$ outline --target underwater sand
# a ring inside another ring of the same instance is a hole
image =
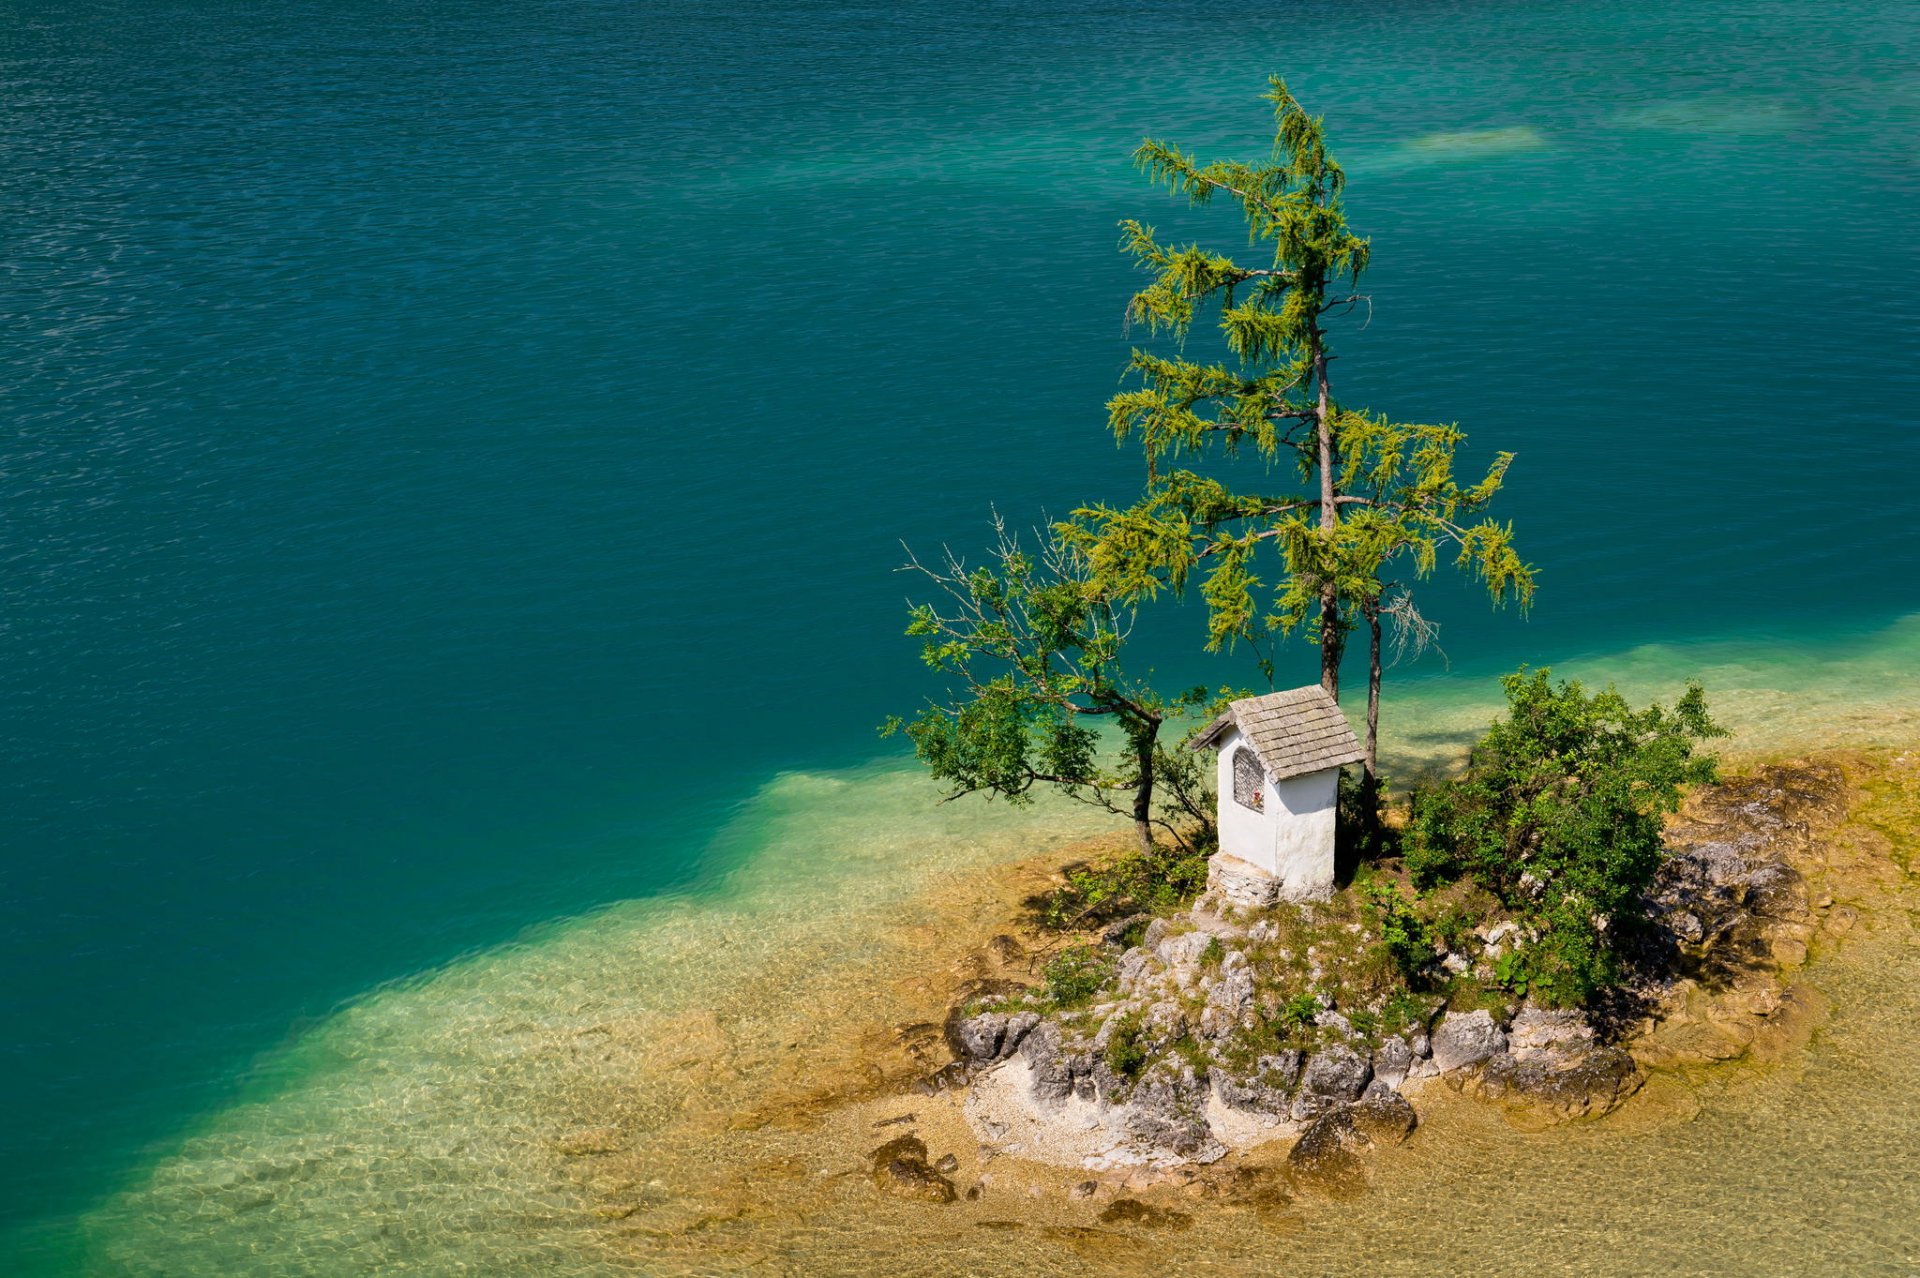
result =
[[[1093,1225],[1096,1208],[1011,1177],[973,1202],[939,1208],[879,1199],[859,1172],[873,1115],[935,1110],[948,1100],[913,1097],[835,1108],[834,1096],[895,1096],[914,1061],[887,1027],[940,1014],[956,937],[990,934],[1015,908],[1004,881],[983,871],[1016,859],[1059,855],[1077,839],[1110,827],[1070,806],[938,805],[925,781],[894,765],[832,775],[788,774],[768,785],[720,841],[743,852],[693,895],[617,905],[358,1001],[268,1061],[250,1099],[209,1120],[126,1191],[75,1227],[75,1267],[102,1274],[558,1273],[1135,1273],[1166,1264],[1184,1273],[1313,1272],[1904,1272],[1920,1263],[1920,1181],[1910,1170],[1920,1133],[1920,895],[1912,885],[1868,905],[1854,938],[1808,970],[1832,1015],[1806,1054],[1772,1070],[1733,1068],[1649,1088],[1649,1098],[1601,1125],[1527,1136],[1484,1109],[1430,1093],[1415,1141],[1383,1161],[1368,1197],[1266,1213],[1196,1208],[1191,1228],[1167,1233]],[[1826,660],[1769,645],[1650,649],[1564,665],[1567,674],[1609,670],[1632,696],[1673,691],[1682,670],[1704,678],[1740,752],[1920,741],[1920,626],[1911,619]],[[1418,689],[1390,703],[1394,761],[1405,770],[1444,758],[1489,706]],[[1920,799],[1920,750],[1888,764],[1912,812]]]

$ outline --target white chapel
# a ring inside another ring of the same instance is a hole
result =
[[[1219,849],[1209,864],[1209,887],[1237,905],[1263,906],[1282,898],[1295,901],[1323,899],[1333,890],[1338,780],[1342,766],[1364,759],[1364,750],[1333,698],[1319,685],[1236,700],[1194,739],[1193,749],[1216,749]]]

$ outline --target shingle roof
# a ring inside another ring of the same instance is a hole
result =
[[[1237,726],[1271,777],[1277,780],[1299,776],[1362,760],[1365,751],[1333,698],[1319,684],[1230,702],[1228,709],[1194,738],[1193,749],[1214,745],[1228,726]]]

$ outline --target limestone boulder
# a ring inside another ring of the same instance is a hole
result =
[[[1365,1188],[1365,1167],[1360,1155],[1367,1146],[1367,1138],[1360,1132],[1348,1107],[1343,1106],[1322,1115],[1306,1128],[1289,1152],[1286,1161],[1289,1174],[1297,1185],[1341,1197],[1356,1194]]]
[[[1306,1062],[1293,1104],[1293,1116],[1299,1120],[1311,1119],[1351,1102],[1360,1096],[1370,1077],[1371,1069],[1367,1059],[1346,1044],[1335,1044],[1314,1053]]]
[[[1508,1049],[1506,1036],[1489,1011],[1483,1009],[1468,1013],[1449,1014],[1431,1034],[1432,1063],[1440,1073],[1447,1073],[1479,1065]]]
[[[1209,1070],[1213,1090],[1223,1104],[1232,1109],[1274,1118],[1289,1117],[1292,1109],[1292,1095],[1302,1069],[1303,1053],[1290,1049],[1258,1058],[1254,1069],[1245,1075],[1235,1076],[1223,1068]]]
[[[1643,1079],[1631,1055],[1616,1047],[1602,1047],[1583,1053],[1558,1057],[1501,1055],[1489,1059],[1474,1087],[1483,1098],[1499,1103],[1518,1127],[1534,1128],[1601,1117],[1619,1107],[1640,1088]]]
[[[1397,1036],[1384,1039],[1372,1052],[1371,1069],[1373,1079],[1391,1088],[1397,1088],[1406,1080],[1415,1060],[1413,1049],[1406,1039]]]
[[[1122,1109],[1122,1121],[1128,1133],[1151,1148],[1196,1161],[1210,1161],[1226,1151],[1214,1137],[1204,1113],[1209,1083],[1190,1066],[1163,1061],[1150,1068],[1135,1084]]]
[[[1403,1143],[1412,1133],[1417,1125],[1417,1115],[1410,1102],[1377,1078],[1351,1108],[1352,1120],[1357,1130],[1373,1144],[1385,1146]]]

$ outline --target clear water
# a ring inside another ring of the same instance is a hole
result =
[[[898,541],[968,543],[993,504],[1017,520],[1130,491],[1136,474],[1099,425],[1127,346],[1118,313],[1132,276],[1112,247],[1117,217],[1231,236],[1146,191],[1125,161],[1142,132],[1245,153],[1263,145],[1258,87],[1276,69],[1327,119],[1352,174],[1353,217],[1376,241],[1373,322],[1345,339],[1347,392],[1408,417],[1461,420],[1481,448],[1520,452],[1505,507],[1543,571],[1540,604],[1525,622],[1436,587],[1450,657],[1396,672],[1388,712],[1405,769],[1443,752],[1486,706],[1486,676],[1523,659],[1656,686],[1698,671],[1754,724],[1800,738],[1895,739],[1912,727],[1920,548],[1913,534],[1920,167],[1920,19],[1909,5],[1239,4],[1136,6],[347,4],[13,4],[0,14],[0,448],[0,740],[4,740],[0,1168],[10,1251],[57,1266],[62,1223],[240,1105],[277,1095],[315,1041],[347,1060],[376,1000],[324,1021],[342,1001],[607,902],[637,900],[722,947],[726,865],[798,864],[822,918],[868,891],[872,859],[769,831],[758,797],[783,773],[881,788],[862,847],[922,846],[954,818],[892,788],[870,725],[926,691],[899,625]],[[1168,617],[1150,637],[1168,681],[1249,679],[1246,667],[1187,656],[1193,617]],[[1028,826],[982,826],[979,856],[1014,855]],[[359,1210],[410,1188],[383,1179]]]

